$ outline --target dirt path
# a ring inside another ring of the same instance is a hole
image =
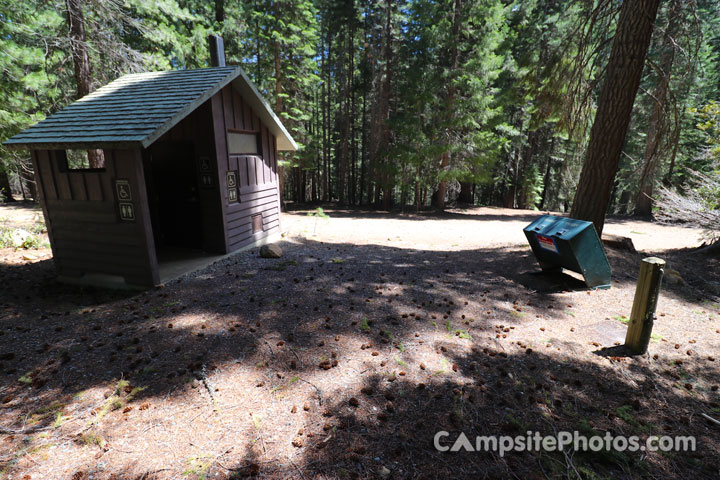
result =
[[[0,251],[0,479],[233,479],[254,476],[262,478],[577,478],[577,471],[585,478],[717,478],[720,468],[720,428],[701,415],[720,418],[718,353],[720,349],[720,307],[706,288],[720,269],[717,260],[675,249],[662,252],[686,280],[664,285],[649,355],[627,358],[617,346],[623,341],[640,259],[650,251],[693,246],[694,231],[634,222],[610,222],[610,232],[630,234],[641,254],[607,250],[614,271],[611,290],[589,291],[573,275],[540,275],[521,230],[537,213],[485,209],[414,218],[359,212],[330,211],[328,221],[297,213],[284,216],[283,259],[259,259],[256,250],[241,253],[159,289],[141,293],[107,291],[59,285],[54,280],[51,260],[22,260],[20,252]],[[550,435],[559,431],[577,431],[585,435],[688,435],[697,438],[697,452],[581,452],[443,453],[432,446],[438,431],[469,435],[524,435],[528,430]]]
[[[0,227],[28,228],[30,226],[43,222],[43,212],[39,205],[23,202],[17,202],[10,204],[0,204]]]
[[[522,229],[544,212],[484,207],[450,210],[445,215],[439,216],[433,214],[407,215],[382,214],[371,212],[332,210],[329,219],[307,217],[306,211],[282,215],[283,229],[291,235],[305,235],[329,242],[344,242],[351,238],[354,243],[383,245],[432,250],[460,250],[504,246],[527,245]],[[646,253],[697,247],[702,244],[701,237],[702,231],[696,228],[662,225],[647,221],[623,218],[609,218],[604,232],[631,238],[637,249]]]

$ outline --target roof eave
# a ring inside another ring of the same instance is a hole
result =
[[[142,142],[138,141],[113,141],[91,142],[27,142],[19,141],[7,142],[2,143],[9,150],[61,150],[75,149],[80,150],[105,149],[129,149],[144,148]]]
[[[137,137],[132,140],[108,140],[64,142],[60,141],[37,141],[26,138],[10,139],[3,143],[7,148],[15,150],[24,149],[34,150],[63,149],[125,148],[147,148],[160,138],[197,108],[216,94],[228,84],[232,84],[248,102],[253,110],[276,138],[276,146],[279,151],[298,151],[298,145],[244,71],[240,66],[236,66],[228,74],[201,95],[190,102],[183,108],[145,137]]]
[[[295,141],[291,138],[286,140],[276,136],[277,140],[276,145],[277,143],[277,151],[288,151],[293,152],[298,150],[299,148]]]

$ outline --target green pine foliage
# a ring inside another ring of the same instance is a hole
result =
[[[438,193],[445,190],[445,201],[567,211],[573,200],[618,15],[619,2],[461,0],[185,0],[81,0],[94,87],[102,85],[126,72],[209,67],[207,35],[220,34],[225,39],[227,63],[242,65],[297,140],[301,150],[283,157],[283,196],[295,202],[338,201],[346,204],[421,209],[435,205]],[[676,51],[664,110],[654,182],[682,188],[697,171],[709,175],[716,169],[718,138],[714,113],[720,85],[720,13],[715,1],[678,2],[680,26],[674,40]],[[0,107],[0,141],[72,102],[76,89],[64,1],[0,0],[0,88],[4,101]],[[669,24],[672,2],[663,3],[611,201],[610,211],[629,214],[637,192],[662,53],[664,28]],[[20,176],[32,174],[27,153],[0,149],[0,174],[8,174],[16,186]]]

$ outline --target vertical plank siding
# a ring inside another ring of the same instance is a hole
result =
[[[58,274],[67,277],[80,277],[85,274],[103,274],[121,276],[129,285],[152,286],[158,282],[157,263],[149,220],[142,162],[139,150],[105,150],[105,171],[62,171],[55,151],[39,150],[34,153],[33,159],[55,264]],[[131,188],[135,213],[135,221],[120,221],[113,183],[116,178],[127,179]]]
[[[206,156],[216,160],[212,166],[218,170],[213,172],[216,183],[212,189],[200,188],[203,215],[204,249],[208,251],[226,253],[253,243],[279,231],[279,201],[275,138],[238,93],[229,84],[159,139],[158,142],[193,141],[197,157]],[[227,129],[260,130],[261,155],[230,155],[227,149]],[[230,169],[238,171],[239,202],[229,203],[227,195],[227,173]],[[258,213],[263,214],[264,231],[252,234],[250,216]]]
[[[212,98],[212,102],[219,180],[225,220],[228,251],[232,251],[251,244],[280,231],[279,212],[279,198],[275,143],[274,137],[238,93],[229,84]],[[261,148],[260,155],[233,155],[228,153],[226,142],[228,129],[259,130]],[[238,170],[239,202],[230,204],[227,197],[226,174],[227,170]],[[263,229],[253,234],[251,216],[262,213]]]
[[[66,170],[55,150],[36,150],[32,157],[56,267],[59,274],[66,277],[81,277],[86,274],[103,274],[121,276],[127,284],[150,287],[159,283],[158,267],[146,185],[144,163],[153,155],[153,146],[176,142],[192,142],[198,176],[198,191],[202,215],[203,249],[209,252],[226,253],[254,243],[280,231],[280,206],[275,138],[239,94],[229,84],[191,113],[145,150],[105,149],[105,170]],[[227,152],[227,129],[238,129],[259,132],[260,153],[256,155],[232,155]],[[135,219],[131,221],[121,219],[115,184],[116,179],[126,179],[130,186]],[[227,170],[238,170],[238,201],[233,203],[228,201]],[[200,157],[209,157],[213,182],[212,187],[201,187],[200,182]],[[254,233],[252,216],[261,214],[262,223],[256,216],[255,231],[260,224],[263,228]]]

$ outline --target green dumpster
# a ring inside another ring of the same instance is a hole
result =
[[[549,215],[543,215],[526,227],[524,231],[537,260],[543,271],[559,270],[563,268],[582,274],[588,287],[593,288],[610,288],[611,274],[610,266],[602,244],[592,223],[585,221]]]

